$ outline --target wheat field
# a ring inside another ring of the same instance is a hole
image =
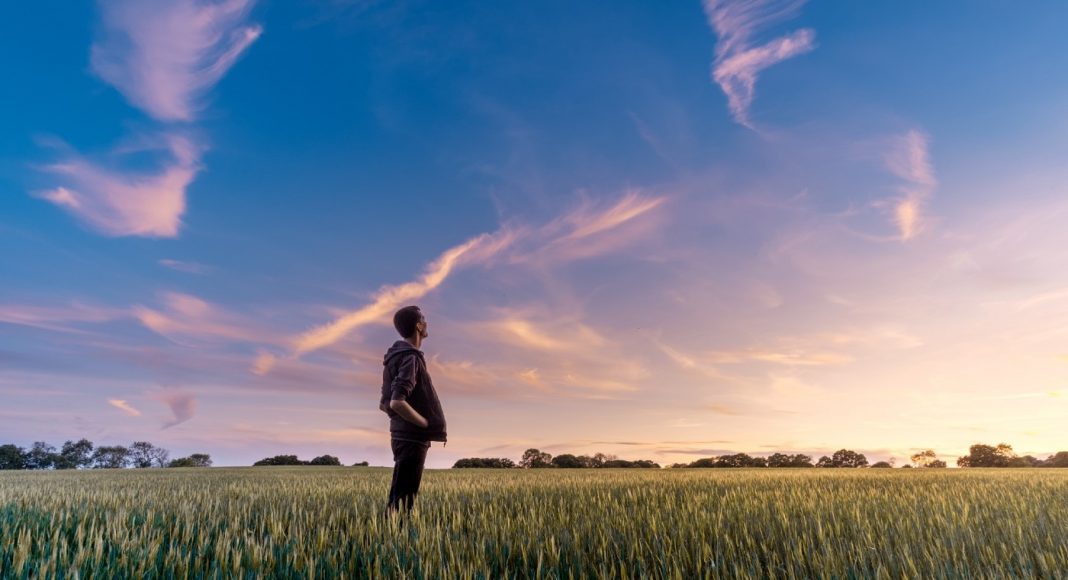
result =
[[[649,577],[666,578],[774,577],[779,578],[1068,577],[1068,470],[1044,469],[1010,470],[672,469],[427,470],[415,512],[405,521],[385,516],[384,505],[392,472],[388,468],[260,467],[242,468],[0,472],[0,575],[4,578],[189,578],[330,577],[495,578]]]

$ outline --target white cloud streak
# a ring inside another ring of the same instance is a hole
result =
[[[914,129],[894,139],[891,150],[886,157],[886,167],[893,174],[906,182],[900,187],[901,195],[894,203],[894,223],[898,228],[901,240],[906,241],[916,236],[924,227],[923,205],[938,184],[929,157],[928,146],[929,138],[923,133]]]
[[[418,279],[402,284],[384,286],[373,295],[369,304],[341,316],[331,322],[303,333],[293,341],[293,355],[298,356],[330,346],[359,328],[373,323],[385,323],[397,308],[421,298],[437,288],[456,270],[466,267],[488,264],[504,255],[509,263],[520,263],[532,258],[577,259],[608,251],[622,243],[630,241],[630,237],[611,240],[611,244],[605,244],[605,235],[662,205],[667,198],[645,196],[635,192],[629,192],[604,209],[585,204],[539,228],[505,226],[493,233],[482,234],[447,250],[428,266]],[[531,329],[520,323],[509,328],[511,336],[530,335]],[[270,365],[254,365],[254,368],[270,370]]]
[[[107,400],[110,405],[118,409],[127,415],[135,417],[142,414],[139,410],[135,408],[126,401],[121,399],[116,399],[112,398]]]
[[[121,92],[130,103],[160,121],[192,121],[202,106],[199,100],[221,79],[240,56],[262,33],[261,26],[247,24],[246,19],[254,0],[226,0],[219,2],[196,0],[113,0],[101,3],[104,34],[92,45],[91,64],[94,72]]]
[[[735,121],[744,126],[753,128],[749,115],[749,110],[755,95],[755,86],[759,73],[770,66],[815,49],[815,31],[806,28],[798,30],[758,46],[751,46],[752,37],[762,29],[772,24],[795,16],[804,1],[755,0],[746,2],[727,0],[705,0],[704,7],[710,24],[717,35],[716,55],[712,70],[712,77],[728,97],[728,106]]]

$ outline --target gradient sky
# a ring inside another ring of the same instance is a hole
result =
[[[179,455],[208,451],[219,465],[242,465],[281,452],[390,465],[387,417],[377,410],[382,354],[395,338],[391,312],[413,302],[427,312],[430,336],[424,346],[449,424],[449,445],[430,450],[427,467],[447,467],[462,456],[518,457],[531,446],[556,454],[604,452],[666,464],[730,452],[823,454],[844,447],[899,461],[928,446],[951,463],[973,443],[1007,443],[1040,457],[1068,446],[1068,162],[1068,77],[1065,3],[943,2],[516,2],[108,0],[94,3],[43,0],[11,4],[0,24],[0,111],[0,443],[89,438],[99,445],[147,439]]]

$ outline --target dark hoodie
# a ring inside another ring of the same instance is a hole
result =
[[[384,357],[384,364],[381,398],[381,403],[385,405],[391,419],[390,430],[393,438],[421,441],[446,441],[446,424],[444,414],[430,376],[427,370],[423,353],[404,340],[398,340],[389,349]],[[390,400],[405,400],[421,415],[428,420],[428,428],[422,428],[404,419],[389,407]]]

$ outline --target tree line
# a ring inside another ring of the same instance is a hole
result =
[[[463,458],[454,463],[453,468],[660,468],[660,465],[650,460],[624,460],[610,454],[598,453],[591,456],[584,455],[564,454],[553,456],[549,453],[532,448],[526,450],[518,463],[506,458]]]
[[[321,466],[341,466],[340,458],[330,455],[325,455],[319,456],[307,461],[299,459],[296,455],[279,455],[265,458],[254,463],[253,466],[298,466],[302,465]],[[370,464],[366,461],[353,463],[353,467],[367,466]]]
[[[41,441],[35,442],[28,450],[14,444],[0,445],[0,470],[85,469],[89,468],[100,469],[184,467],[211,467],[212,461],[209,454],[198,453],[185,457],[170,459],[169,451],[146,441],[136,441],[128,446],[119,445],[95,447],[88,439],[83,438],[77,441],[68,440],[58,449],[49,443]]]
[[[774,453],[765,457],[737,453],[698,459],[689,463],[673,463],[669,468],[803,468],[807,467],[826,468],[894,468],[894,461],[880,461],[870,465],[866,456],[862,453],[847,449],[841,449],[828,456],[822,456],[814,462],[811,456],[803,454]],[[624,467],[660,468],[660,465],[650,460],[627,461],[600,452],[591,456],[567,454],[555,456],[534,448],[526,450],[518,463],[508,458],[464,458],[455,462],[453,468],[573,468]],[[958,458],[956,464],[961,467],[1068,467],[1068,451],[1058,452],[1042,460],[1029,455],[1017,456],[1010,445],[1002,443],[997,445],[975,444],[970,447],[969,454]],[[947,468],[947,463],[939,458],[932,448],[910,455],[911,464],[902,465],[903,468]]]

